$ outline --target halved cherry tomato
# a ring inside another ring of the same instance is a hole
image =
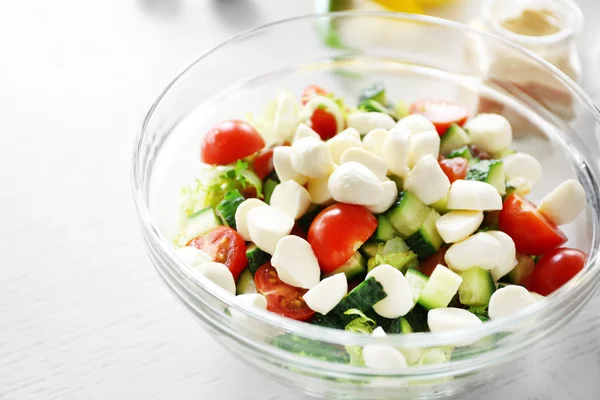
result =
[[[539,255],[544,254],[555,248],[560,246],[566,242],[567,238],[563,232],[554,225],[539,212],[534,204],[516,194],[512,194],[505,200],[499,216],[499,225],[500,229],[509,235],[515,243],[517,251],[532,255]]]
[[[334,116],[325,109],[318,108],[313,113],[310,119],[311,121],[311,127],[315,132],[319,134],[322,139],[326,140],[336,135],[337,131],[337,122]],[[317,85],[309,85],[304,91],[302,95],[302,105],[306,104],[311,97],[318,96],[325,96],[329,93],[324,89]]]
[[[372,213],[362,206],[343,203],[339,203],[326,208],[319,213],[310,225],[308,233],[308,240],[318,260],[323,273],[330,273],[347,261],[362,244],[373,234],[377,227],[377,220]]]
[[[424,99],[411,104],[409,108],[410,114],[420,114],[424,116],[432,122],[440,136],[446,133],[449,127],[453,124],[463,125],[466,121],[468,116],[466,108],[458,104],[452,102],[441,100]]]
[[[246,122],[238,120],[228,120],[217,124],[206,133],[202,140],[200,152],[202,162],[214,165],[225,165],[230,164],[255,153],[265,146],[265,142],[261,136],[251,125]]]
[[[265,150],[257,155],[253,162],[253,168],[257,176],[263,181],[274,169],[273,162],[273,154],[274,148],[269,149]]]
[[[313,113],[311,119],[311,128],[317,133],[318,133],[322,140],[326,140],[331,138],[336,135],[337,131],[337,122],[334,116],[330,113],[324,109],[318,108]]]
[[[256,272],[254,278],[255,285],[258,292],[265,296],[267,303],[267,310],[292,319],[301,321],[305,321],[311,318],[315,313],[306,304],[302,297],[307,291],[306,289],[298,288],[287,284],[280,280],[274,267],[268,262],[260,267]]]
[[[213,261],[225,264],[231,272],[236,281],[240,274],[247,266],[246,247],[245,241],[239,233],[231,228],[222,226],[216,228],[204,236],[200,236],[191,240],[187,245],[195,247],[203,251],[212,257]]]
[[[441,157],[439,162],[440,166],[450,181],[451,183],[457,180],[465,179],[468,172],[469,167],[467,159],[461,157],[449,158],[449,159]]]
[[[525,281],[525,287],[529,290],[545,296],[550,294],[561,287],[575,276],[584,267],[586,259],[586,254],[579,250],[570,248],[558,248],[550,251],[543,255],[537,263],[532,273]]]
[[[419,268],[420,272],[427,276],[431,276],[434,269],[440,264],[447,267],[445,260],[445,254],[449,247],[447,246],[442,246],[437,252],[423,260],[419,262]]]

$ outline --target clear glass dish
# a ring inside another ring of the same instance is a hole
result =
[[[144,239],[151,261],[170,289],[189,310],[192,315],[222,343],[224,347],[280,381],[312,395],[335,399],[440,398],[483,383],[499,374],[511,372],[505,365],[535,348],[536,344],[565,325],[588,301],[599,283],[598,248],[598,215],[600,204],[597,176],[599,110],[576,84],[550,64],[527,51],[498,37],[453,22],[421,16],[372,12],[347,12],[334,14],[299,17],[271,24],[237,36],[202,55],[170,83],[151,108],[136,139],[132,163],[132,185]],[[192,273],[176,258],[170,241],[177,224],[177,210],[180,186],[192,182],[198,170],[200,136],[214,123],[227,118],[242,118],[249,112],[258,112],[282,87],[299,94],[305,85],[315,82],[352,101],[360,88],[374,81],[383,81],[392,99],[409,101],[428,97],[450,99],[466,104],[472,114],[489,110],[503,114],[513,123],[516,149],[529,152],[540,159],[546,176],[530,197],[536,201],[566,178],[578,178],[587,191],[588,210],[565,229],[570,239],[568,246],[579,248],[589,254],[585,270],[557,292],[511,318],[487,323],[474,330],[441,334],[421,333],[377,338],[300,323],[263,311],[242,309],[233,304],[230,297],[204,279]],[[485,69],[469,61],[467,49],[475,39],[484,50],[508,52],[511,57],[540,65],[571,99],[575,117],[567,123],[544,105],[544,101],[507,80],[490,79]],[[433,347],[451,346],[455,349],[449,362],[382,371],[331,361],[345,358],[344,346],[362,346],[376,343],[397,346],[408,354]],[[307,340],[322,358],[308,357],[289,350],[299,340]]]

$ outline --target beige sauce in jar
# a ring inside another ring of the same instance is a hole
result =
[[[543,9],[525,9],[519,16],[507,19],[499,23],[503,28],[520,35],[529,36],[548,36],[560,32],[562,28],[559,26],[559,22],[555,15],[551,11]]]

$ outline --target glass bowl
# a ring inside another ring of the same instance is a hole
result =
[[[538,342],[564,326],[590,299],[599,282],[598,261],[598,213],[600,209],[597,176],[599,109],[572,80],[532,53],[498,37],[459,24],[429,17],[377,12],[346,12],[294,18],[268,25],[237,36],[202,55],[169,84],[150,109],[135,143],[132,165],[132,185],[144,240],[151,260],[161,277],[194,317],[230,351],[282,382],[312,395],[335,399],[440,398],[480,384],[500,374],[511,372],[506,364],[533,350]],[[546,176],[530,196],[535,202],[565,179],[577,178],[586,189],[588,208],[577,220],[565,227],[570,247],[577,247],[589,254],[585,269],[559,291],[508,319],[489,322],[476,329],[439,334],[419,333],[378,338],[293,321],[261,310],[245,310],[232,303],[232,298],[201,276],[196,275],[174,255],[171,237],[176,228],[180,186],[191,183],[199,170],[199,145],[202,133],[219,120],[244,117],[249,112],[256,113],[283,88],[299,94],[306,84],[316,83],[349,100],[356,99],[359,89],[374,81],[383,81],[391,98],[410,102],[420,98],[452,99],[468,106],[470,113],[490,111],[504,115],[513,124],[515,149],[531,153],[541,161]],[[431,361],[399,370],[375,370],[349,363],[349,354],[368,344],[391,345],[401,349],[409,358],[429,350]],[[532,90],[521,75],[499,74],[497,66],[491,68],[490,59],[497,63],[499,53],[507,56],[508,70],[519,65],[533,65],[546,71],[552,90]],[[450,360],[434,356],[453,348]]]

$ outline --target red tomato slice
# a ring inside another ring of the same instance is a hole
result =
[[[277,272],[270,263],[266,263],[257,270],[254,277],[254,281],[258,292],[264,295],[267,301],[267,310],[292,319],[301,321],[305,321],[311,318],[315,313],[306,304],[302,297],[308,290],[294,287],[285,283],[279,279]]]
[[[449,179],[451,183],[457,180],[465,179],[469,168],[468,161],[467,159],[460,157],[453,158],[447,159],[442,157],[439,162],[440,166],[445,174]]]
[[[336,135],[337,131],[337,122],[334,116],[326,110],[318,108],[314,112],[310,119],[311,121],[311,127],[315,132],[319,134],[322,139],[326,140]],[[306,104],[311,97],[316,96],[324,96],[328,95],[328,91],[317,85],[309,85],[304,91],[302,95],[302,105]]]
[[[231,272],[236,282],[241,272],[247,267],[246,249],[246,245],[244,240],[239,233],[231,228],[222,226],[216,228],[205,236],[201,236],[191,240],[187,245],[195,247],[203,251],[212,257],[213,261],[225,264]]]
[[[225,165],[233,163],[255,153],[264,147],[265,143],[262,137],[251,125],[246,122],[238,120],[230,120],[219,123],[209,130],[204,136],[202,140],[200,153],[202,162],[213,165]]]
[[[303,105],[305,105],[311,97],[319,95],[320,96],[324,96],[328,94],[328,92],[320,86],[312,84],[312,85],[307,86],[304,90],[302,94],[301,101]]]
[[[440,136],[446,133],[449,127],[453,124],[463,125],[466,121],[468,116],[466,109],[461,105],[448,101],[440,100],[424,99],[411,104],[409,111],[412,114],[420,114],[424,116],[432,122]]]
[[[290,231],[290,235],[294,235],[306,240],[307,238],[307,234],[303,229],[298,226],[298,224],[295,224],[291,232]]]
[[[311,128],[317,133],[318,133],[322,140],[326,140],[331,138],[337,134],[337,122],[334,116],[330,113],[324,109],[317,108],[313,113],[311,119]]]
[[[446,266],[445,258],[445,254],[449,247],[443,246],[434,254],[419,262],[419,268],[420,272],[427,276],[431,276],[434,269],[440,264]]]
[[[253,162],[253,168],[257,176],[263,181],[274,169],[273,162],[273,148],[265,150],[257,155]]]
[[[308,233],[308,240],[318,260],[323,273],[330,273],[347,261],[354,253],[373,233],[377,227],[377,219],[363,206],[339,203],[328,207],[320,212],[310,225]]]
[[[567,236],[555,226],[539,212],[534,204],[516,194],[512,194],[505,200],[499,216],[499,225],[500,229],[509,235],[515,243],[517,251],[531,255],[539,255],[544,254],[553,249],[562,245],[567,241]]]
[[[547,296],[561,287],[574,277],[577,273],[583,269],[586,259],[586,254],[579,250],[568,248],[558,248],[550,251],[543,255],[537,263],[531,275],[525,281],[525,285],[527,289],[542,295]]]

